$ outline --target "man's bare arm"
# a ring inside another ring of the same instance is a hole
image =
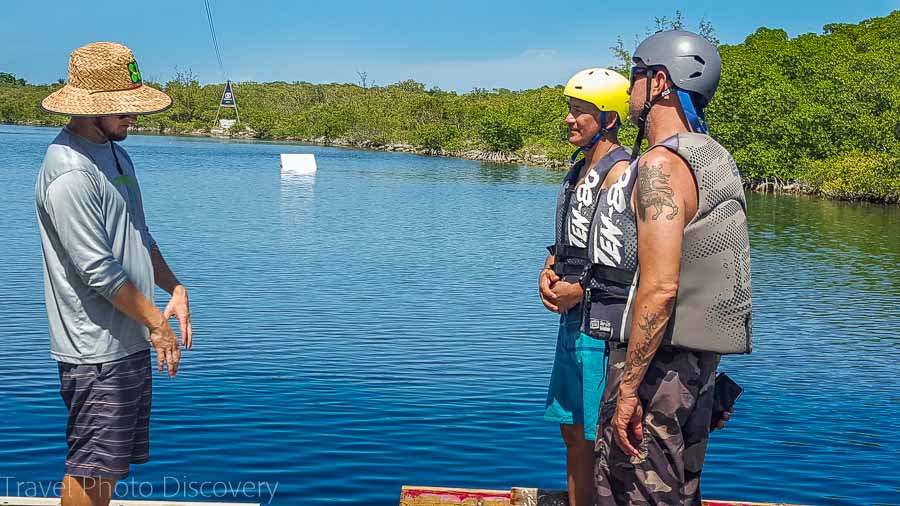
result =
[[[162,326],[165,320],[162,312],[148,299],[143,294],[132,282],[126,281],[113,295],[110,300],[113,306],[119,311],[123,313],[133,320],[150,329],[158,328]]]
[[[661,342],[673,310],[678,287],[683,232],[686,225],[696,212],[696,191],[690,169],[681,158],[668,151],[646,154],[640,162],[634,202],[638,217],[638,251],[640,270],[640,280],[634,302],[633,320],[623,376],[619,391],[620,396],[635,396],[651,361]]]
[[[171,270],[161,253],[158,247],[153,247],[150,251],[151,260],[154,272],[155,281],[158,286],[170,294],[174,294],[175,289],[180,286],[183,286]]]
[[[171,270],[158,247],[153,247],[150,252],[156,284],[172,296],[163,314],[166,319],[174,316],[178,319],[183,346],[189,350],[192,346],[192,326],[189,301],[187,291]]]
[[[642,458],[639,449],[643,436],[643,407],[638,396],[638,389],[659,346],[672,313],[677,293],[683,232],[685,225],[696,211],[696,192],[690,170],[682,159],[660,147],[644,155],[639,162],[638,177],[632,202],[637,214],[638,255],[640,278],[634,301],[633,320],[622,379],[620,383],[612,425],[616,442],[625,453],[635,458]]]
[[[156,349],[158,367],[161,372],[165,363],[170,377],[175,377],[180,359],[180,349],[175,335],[168,323],[168,319],[164,315],[132,282],[126,281],[113,295],[110,301],[116,309],[150,330],[150,337],[151,343]]]
[[[166,318],[177,316],[180,325],[183,343],[190,349],[190,315],[189,303],[186,289],[173,272],[167,263],[158,247],[154,245],[150,251],[151,260],[154,272],[155,281],[158,286],[172,296],[164,314]]]

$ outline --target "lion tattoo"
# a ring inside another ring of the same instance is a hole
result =
[[[640,167],[637,181],[638,191],[638,211],[641,219],[644,220],[647,210],[653,207],[655,211],[651,219],[656,221],[666,208],[671,208],[671,212],[666,215],[667,220],[673,220],[680,208],[673,202],[674,192],[669,182],[670,175],[663,172],[661,165],[649,166],[645,164]]]

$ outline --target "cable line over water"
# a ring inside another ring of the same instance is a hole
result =
[[[223,119],[219,122],[222,107],[235,109],[236,121],[240,122],[240,118],[232,85],[225,69],[221,53],[209,0],[204,0],[204,3],[213,47],[222,77],[227,81],[217,110],[215,121],[221,129],[229,128],[234,124],[234,120],[229,120]]]
[[[213,46],[219,66],[221,73],[222,71],[223,77],[227,78],[217,38],[213,17],[211,11],[209,0],[204,0],[208,23],[212,40]]]

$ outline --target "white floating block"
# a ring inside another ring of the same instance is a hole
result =
[[[317,164],[314,154],[283,153],[280,155],[281,159],[281,167],[282,171],[288,171],[294,173],[310,174],[317,172]]]

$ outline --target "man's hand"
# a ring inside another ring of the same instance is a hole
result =
[[[550,267],[546,267],[541,270],[539,277],[539,292],[541,300],[545,308],[552,312],[559,312],[557,296],[552,289],[553,285],[561,280],[559,277]]]
[[[156,351],[157,360],[159,371],[162,372],[164,365],[167,368],[169,377],[174,378],[177,373],[181,355],[181,351],[176,337],[166,318],[162,318],[161,323],[150,329],[150,340]]]
[[[171,298],[163,314],[167,321],[173,316],[178,320],[180,329],[181,339],[181,343],[186,350],[190,350],[192,346],[192,329],[189,302],[186,290],[183,285],[178,285],[174,290]]]
[[[576,283],[571,283],[564,281],[559,281],[551,285],[551,288],[556,297],[556,305],[560,314],[566,313],[581,302],[584,294],[584,292],[580,284]]]
[[[164,313],[160,313],[159,309],[130,281],[126,281],[116,292],[111,300],[114,307],[134,320],[149,329],[151,343],[156,350],[159,369],[160,373],[165,363],[171,379],[177,372],[181,352],[178,344],[178,340],[168,322],[169,309]],[[184,310],[188,316],[186,295],[182,295]]]
[[[725,428],[726,424],[730,419],[731,414],[735,411],[733,406],[726,411],[722,413],[722,417],[718,420],[716,424],[711,430],[711,432],[717,430]]]
[[[636,394],[624,396],[620,391],[617,403],[615,413],[612,420],[615,438],[618,445],[625,453],[634,457],[639,457],[640,453],[636,447],[640,445],[643,440],[643,408]],[[629,437],[631,434],[634,438],[634,444]]]

